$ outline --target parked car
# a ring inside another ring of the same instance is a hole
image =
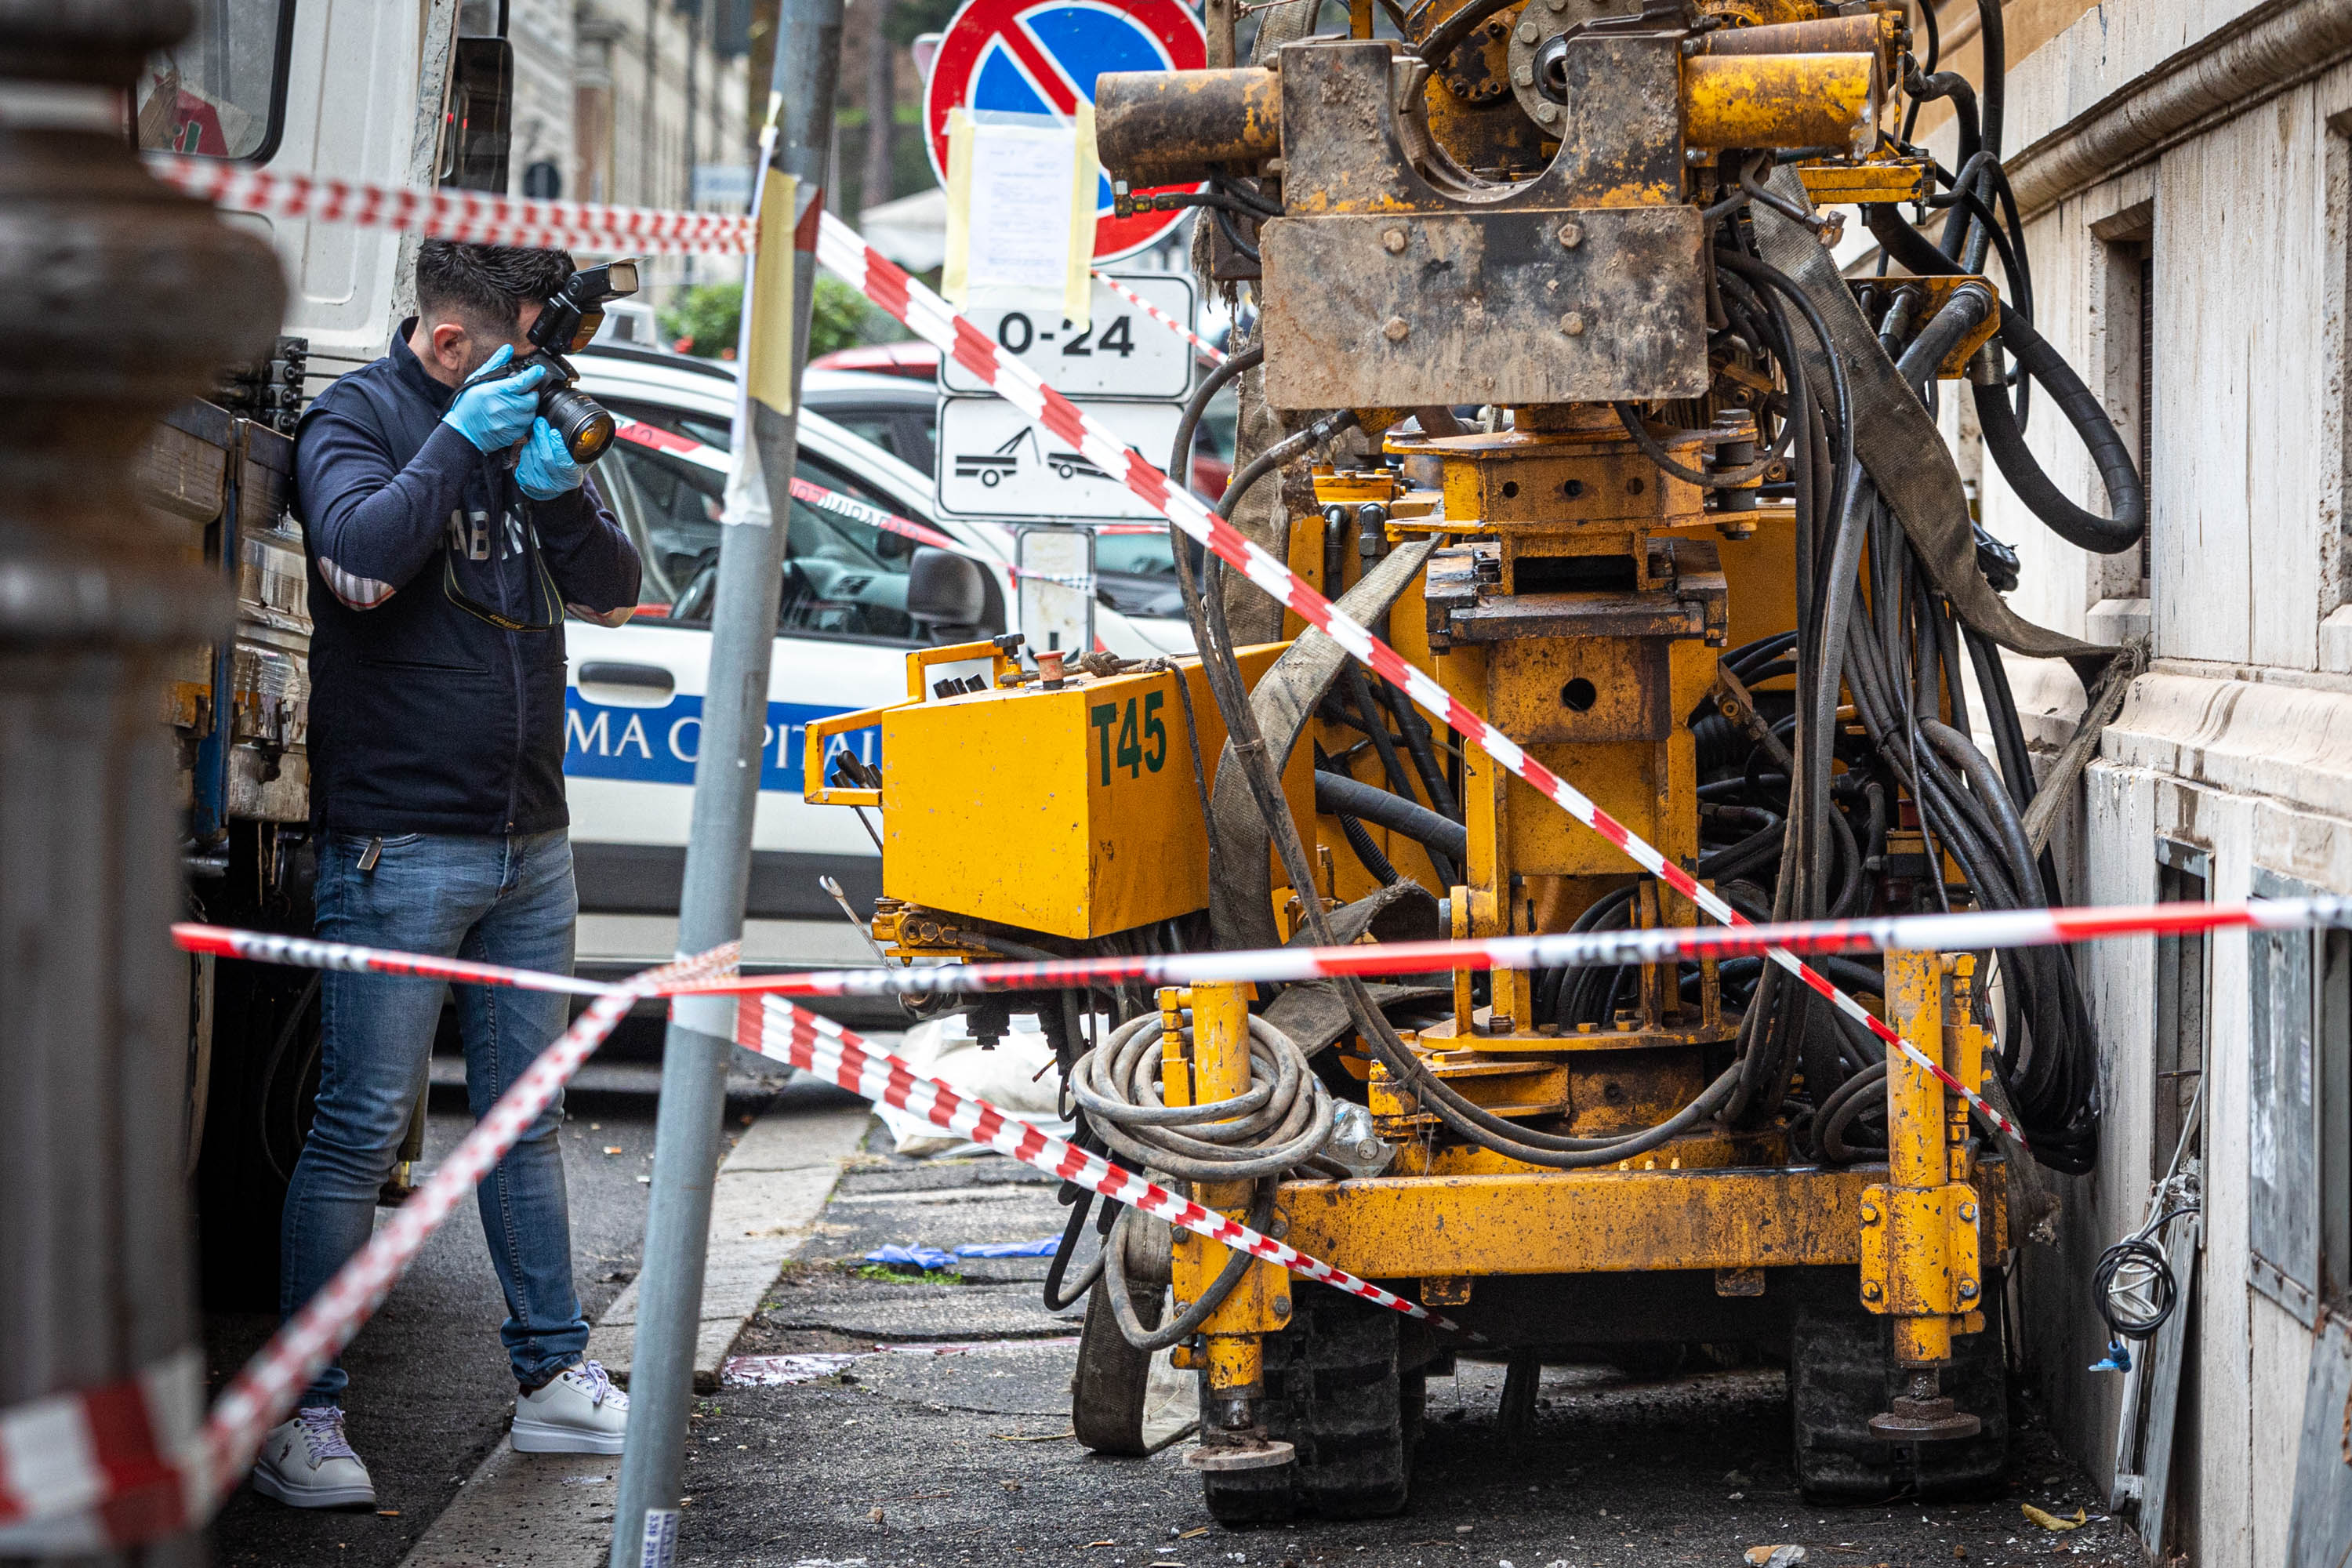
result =
[[[736,377],[730,365],[627,346],[599,344],[575,357],[583,389],[628,423],[593,478],[645,560],[639,615],[621,627],[570,623],[566,771],[583,921],[581,965],[588,971],[619,970],[673,952],[709,653],[709,605],[715,575]],[[878,851],[856,813],[809,807],[801,799],[805,726],[813,720],[904,699],[907,650],[1004,631],[1018,603],[1012,578],[1013,532],[1001,525],[933,516],[929,476],[814,409],[802,415],[797,493],[788,520],[787,570],[773,662],[747,913],[747,959],[798,965],[873,961],[818,879],[834,878],[861,910],[880,891]],[[960,555],[980,567],[972,618],[944,621],[909,588],[924,552]],[[1099,606],[1097,637],[1110,651],[1139,658],[1190,647],[1184,626]],[[868,763],[878,737],[872,731],[853,739]]]
[[[891,343],[858,345],[817,356],[810,361],[810,370],[867,372],[931,384],[936,382],[940,351],[931,343],[919,340]]]
[[[934,385],[901,376],[810,368],[804,375],[803,403],[851,433],[874,444],[927,475],[934,469],[937,395]]]

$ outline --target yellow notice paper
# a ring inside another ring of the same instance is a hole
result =
[[[1048,116],[950,112],[949,119],[948,215],[941,293],[961,310],[1000,309],[1059,313],[1083,330],[1088,321],[1096,188],[1100,175],[1095,155],[1091,105],[1080,105],[1077,124],[1064,124]]]
[[[793,239],[797,217],[797,183],[794,177],[771,167],[765,171],[758,205],[758,242],[751,292],[745,374],[749,397],[780,414],[793,413],[792,379],[794,273],[797,266]]]

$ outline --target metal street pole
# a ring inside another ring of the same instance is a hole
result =
[[[269,246],[151,178],[125,140],[122,110],[146,55],[185,31],[189,7],[117,1],[0,0],[0,1410],[65,1391],[96,1391],[152,1373],[198,1418],[204,1388],[184,1160],[188,1075],[188,969],[170,949],[166,927],[184,908],[176,763],[162,714],[174,655],[226,634],[232,614],[217,568],[188,563],[182,532],[142,506],[132,486],[154,421],[210,384],[221,366],[264,353],[282,314],[283,282]],[[205,1555],[196,1531],[110,1552],[23,1526],[0,1531],[0,1559],[95,1564],[194,1564]]]
[[[792,268],[789,393],[777,396],[756,340],[746,357],[748,431],[764,484],[768,517],[746,516],[724,530],[717,575],[711,647],[682,899],[678,951],[694,953],[740,937],[746,900],[753,823],[759,795],[771,656],[775,637],[816,261],[812,248],[764,245],[755,263],[761,277],[745,296],[752,339],[774,341],[755,303],[779,295],[772,268]],[[673,1558],[711,1199],[721,1132],[725,1071],[731,1042],[732,1002],[710,1000],[677,1008],[667,1032],[653,1173],[629,1389],[632,1407],[615,1514],[611,1568],[667,1568]],[[794,220],[821,205],[834,133],[844,0],[784,0],[772,82],[782,107],[770,167],[794,183],[768,183],[764,200],[792,198],[791,213],[762,213],[763,234],[803,233]]]

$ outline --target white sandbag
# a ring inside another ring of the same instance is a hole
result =
[[[961,1093],[982,1099],[1048,1133],[1067,1138],[1075,1129],[1057,1114],[1058,1073],[1053,1069],[1053,1048],[1044,1033],[1034,1029],[1008,1030],[993,1049],[984,1049],[970,1034],[963,1016],[919,1024],[907,1031],[896,1052],[919,1076],[939,1079]],[[927,1121],[884,1104],[875,1108],[892,1132],[896,1152],[917,1157],[958,1156],[989,1152],[984,1146],[944,1132]]]

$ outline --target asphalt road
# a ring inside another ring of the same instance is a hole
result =
[[[1804,1505],[1790,1479],[1784,1379],[1769,1367],[1646,1382],[1604,1366],[1549,1367],[1533,1433],[1507,1439],[1496,1424],[1503,1368],[1463,1360],[1457,1375],[1433,1379],[1412,1508],[1400,1519],[1235,1531],[1213,1523],[1177,1447],[1145,1460],[1097,1459],[1066,1436],[1076,1321],[1047,1315],[1036,1299],[1037,1262],[973,1265],[962,1282],[896,1282],[858,1275],[854,1262],[884,1239],[933,1246],[1040,1237],[1060,1228],[1050,1189],[994,1160],[925,1169],[883,1166],[846,1173],[804,1264],[789,1269],[737,1348],[740,1356],[898,1349],[849,1363],[841,1374],[782,1386],[731,1386],[702,1406],[691,1448],[680,1561],[695,1564],[906,1565],[1025,1563],[1200,1568],[1233,1563],[1397,1568],[1418,1564],[1735,1565],[1756,1545],[1803,1544],[1809,1564],[2142,1563],[2136,1540],[2113,1521],[2059,1534],[2031,1524],[2019,1504],[2100,1514],[2094,1490],[2028,1418],[2010,1497],[1965,1506],[1826,1508]],[[944,1342],[971,1347],[947,1355],[915,1349]]]
[[[1212,1522],[1177,1447],[1143,1461],[1093,1458],[1066,1436],[1076,1318],[1046,1313],[1037,1299],[1038,1259],[969,1263],[958,1278],[894,1279],[860,1266],[874,1247],[1032,1239],[1058,1232],[1063,1215],[1043,1179],[996,1158],[916,1163],[891,1155],[877,1126],[866,1158],[847,1171],[799,1262],[788,1266],[736,1347],[733,1384],[698,1405],[689,1444],[680,1563],[796,1568],[1028,1563],[1123,1568],[1217,1568],[1227,1563],[1360,1568],[1475,1564],[1538,1568],[1739,1564],[1754,1546],[1803,1545],[1811,1565],[2078,1563],[2141,1568],[2137,1544],[2024,1412],[2011,1496],[1965,1506],[1808,1507],[1793,1490],[1781,1374],[1768,1366],[1649,1382],[1606,1366],[1549,1367],[1533,1431],[1509,1439],[1496,1423],[1503,1369],[1464,1360],[1456,1375],[1433,1379],[1412,1508],[1399,1519],[1234,1531]],[[395,1566],[503,1432],[513,1395],[495,1332],[502,1312],[476,1218],[457,1215],[352,1348],[352,1434],[375,1475],[386,1514],[303,1514],[240,1492],[215,1529],[220,1561]],[[647,1068],[600,1064],[572,1097],[564,1145],[583,1292],[593,1316],[631,1277],[641,1236],[653,1109]],[[225,1318],[207,1325],[215,1380],[257,1345],[269,1325],[258,1318]],[[730,1119],[838,1100],[820,1085],[730,1098]],[[464,1131],[460,1102],[436,1093],[428,1160]],[[840,1357],[779,1386],[743,1384],[809,1352]],[[2021,1502],[2092,1518],[2079,1531],[2051,1533],[2022,1515]]]
[[[346,1352],[348,1433],[374,1479],[381,1512],[307,1511],[285,1508],[244,1488],[230,1499],[214,1527],[215,1555],[220,1563],[332,1563],[338,1568],[394,1568],[505,1432],[516,1393],[498,1334],[505,1312],[476,1208],[466,1204],[451,1215]],[[642,1242],[658,1068],[646,1061],[592,1061],[567,1094],[563,1148],[578,1289],[591,1321],[635,1275]],[[214,1391],[262,1344],[277,1325],[264,1313],[208,1314],[205,1335]],[[425,1152],[426,1169],[469,1130],[459,1062],[437,1058]],[[740,1078],[730,1082],[729,1127],[808,1094],[835,1094],[814,1084],[783,1089]]]

